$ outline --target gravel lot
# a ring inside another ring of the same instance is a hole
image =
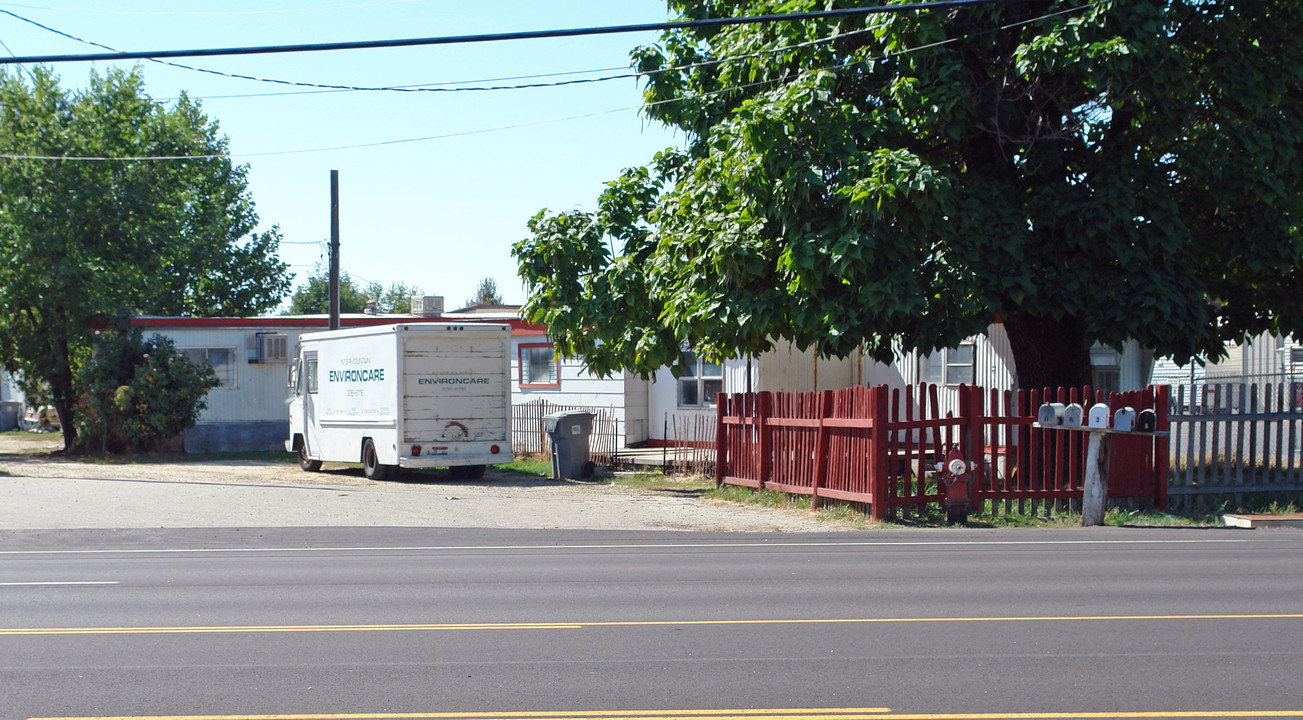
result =
[[[0,435],[0,529],[271,527],[374,526],[559,529],[682,530],[749,532],[823,532],[853,529],[848,524],[818,520],[809,512],[776,510],[707,500],[688,488],[649,489],[613,484],[607,481],[565,482],[489,474],[477,481],[455,481],[442,476],[408,474],[399,479],[378,482],[365,479],[359,469],[327,464],[320,473],[306,473],[295,465],[244,461],[214,461],[171,463],[101,463],[69,461],[50,454],[62,445],[55,434],[35,438]]]

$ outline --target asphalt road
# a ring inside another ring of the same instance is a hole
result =
[[[0,718],[62,717],[499,718],[718,718],[1273,717],[1303,717],[1303,537],[1300,531],[1099,528],[1059,531],[900,530],[816,535],[333,528],[284,530],[16,531],[0,533]]]

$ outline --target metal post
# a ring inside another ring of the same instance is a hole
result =
[[[331,205],[331,229],[329,283],[329,329],[336,330],[340,328],[340,285],[339,242],[340,238],[339,227],[339,205],[338,170],[331,170],[330,177]]]

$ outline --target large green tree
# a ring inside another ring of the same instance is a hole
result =
[[[658,46],[635,50],[635,65],[647,74],[645,114],[682,132],[687,142],[608,184],[594,212],[541,213],[529,223],[533,235],[513,248],[531,294],[524,312],[548,328],[562,352],[581,354],[598,373],[626,367],[645,372],[676,362],[684,341],[709,357],[756,354],[782,338],[836,357],[862,350],[890,362],[894,343],[925,349],[950,346],[1000,320],[1009,334],[1021,387],[1088,383],[1090,343],[1119,346],[1129,337],[1179,360],[1223,353],[1224,341],[1258,333],[1303,331],[1303,241],[1299,229],[1303,196],[1303,3],[1292,0],[1028,0],[976,6],[667,32]],[[846,0],[671,0],[668,5],[686,20],[870,5]]]
[[[424,294],[419,288],[399,282],[393,283],[387,287],[377,282],[370,282],[364,287],[359,287],[348,274],[342,274],[340,281],[340,313],[345,314],[364,313],[369,302],[375,301],[377,312],[383,314],[410,313],[412,295]],[[329,271],[319,269],[295,290],[284,314],[295,315],[324,314],[329,312]]]
[[[61,422],[66,447],[75,443],[75,373],[89,355],[91,335],[112,313],[187,315],[236,315],[262,312],[276,306],[288,290],[286,266],[277,259],[279,231],[254,232],[258,221],[248,194],[245,168],[230,162],[226,140],[197,104],[184,96],[166,105],[147,96],[139,70],[93,73],[84,89],[64,90],[51,70],[37,67],[27,74],[0,71],[0,364],[20,372],[28,384],[44,383]]]

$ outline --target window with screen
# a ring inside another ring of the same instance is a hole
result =
[[[937,351],[920,358],[919,380],[925,383],[943,385],[973,384],[975,379],[975,342],[965,342],[956,347]]]
[[[236,379],[235,366],[235,350],[231,348],[183,348],[179,350],[188,361],[197,366],[210,365],[213,369],[222,387],[230,388],[235,386]]]
[[[716,403],[716,397],[723,389],[722,366],[699,358],[689,350],[682,353],[682,371],[678,381],[678,406],[683,407],[713,407]]]
[[[559,362],[552,344],[542,343],[535,344],[522,344],[519,348],[519,384],[523,387],[545,387],[556,388],[560,386],[560,373]]]

